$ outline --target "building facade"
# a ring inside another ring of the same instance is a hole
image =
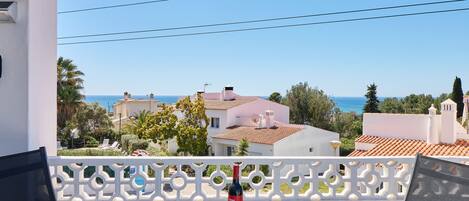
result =
[[[399,114],[365,113],[363,119],[363,135],[358,138],[355,142],[355,150],[348,156],[414,156],[418,153],[431,156],[469,156],[469,135],[467,131],[457,119],[457,104],[449,99],[441,103],[441,114],[437,114],[437,110],[433,105],[429,110],[429,114]]]

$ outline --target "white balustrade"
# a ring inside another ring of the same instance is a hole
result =
[[[226,186],[231,182],[231,165],[236,162],[242,163],[241,168],[243,172],[240,181],[245,187],[245,200],[403,200],[408,186],[415,158],[413,157],[266,157],[50,157],[49,162],[53,182],[58,200],[84,201],[89,200],[119,200],[123,201],[140,200],[148,201],[165,200],[227,200]],[[457,162],[468,163],[469,157],[450,157],[445,159]]]

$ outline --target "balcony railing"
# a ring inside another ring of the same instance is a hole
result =
[[[245,200],[403,200],[408,186],[415,158],[411,157],[378,157],[374,158],[362,157],[358,158],[336,157],[139,157],[51,157],[49,161],[54,186],[58,200],[143,200],[147,201],[162,200],[227,200],[226,186],[231,182],[231,165],[236,162],[241,162],[242,175],[240,180],[245,189]],[[468,164],[469,157],[452,157],[444,159]]]

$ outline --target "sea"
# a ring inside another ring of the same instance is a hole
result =
[[[354,112],[358,114],[361,114],[366,101],[365,97],[330,97],[335,102],[337,106],[341,111],[346,112]],[[121,95],[89,95],[85,97],[85,102],[90,103],[97,103],[108,110],[108,111],[112,111],[112,106],[119,100],[123,98]],[[175,104],[182,96],[155,96],[156,100],[157,100],[161,103],[171,104]],[[133,94],[132,98],[139,99],[148,99],[148,96],[134,95]],[[266,96],[261,98],[267,98]]]

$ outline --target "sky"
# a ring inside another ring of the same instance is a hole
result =
[[[211,83],[206,91],[219,91],[226,85],[233,85],[237,94],[266,96],[275,91],[284,94],[291,86],[300,82],[307,82],[333,96],[363,96],[368,84],[377,83],[379,96],[405,96],[412,93],[423,93],[437,95],[444,92],[451,92],[455,76],[461,77],[465,92],[469,89],[469,11],[460,12],[309,26],[244,32],[118,42],[58,46],[58,55],[73,60],[85,74],[85,95],[121,95],[124,91],[141,95],[152,93],[159,95],[187,95],[203,88],[203,83]],[[322,13],[436,1],[432,0],[423,1],[381,0],[275,0],[171,0],[164,2],[135,6],[58,15],[58,37],[65,36],[206,24]],[[250,24],[115,36],[62,40],[58,43],[89,40],[162,35],[314,22],[344,19],[469,7],[469,1],[453,3],[382,11],[378,11]],[[58,0],[58,10],[62,11],[144,1],[140,0]]]

